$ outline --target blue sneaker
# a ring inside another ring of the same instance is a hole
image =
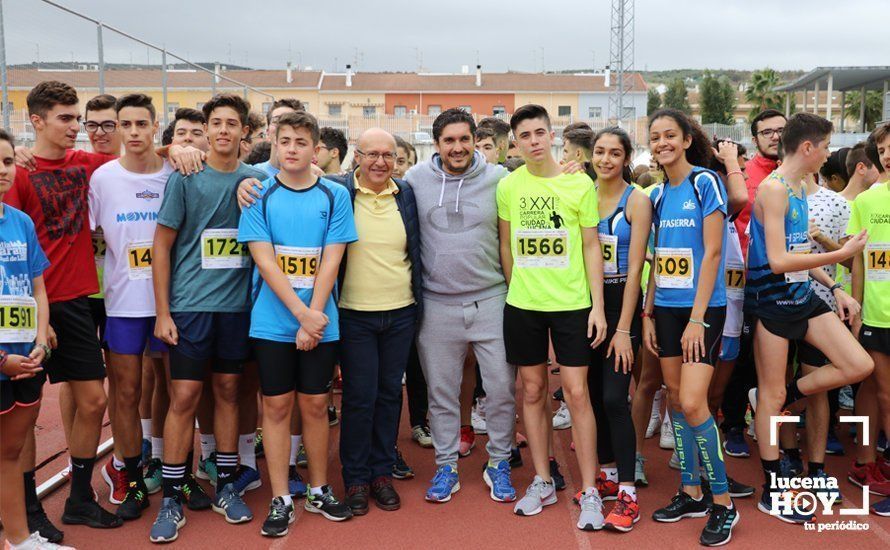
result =
[[[723,443],[724,451],[728,456],[745,458],[750,457],[750,449],[744,437],[743,431],[737,428],[731,428],[725,435]]]
[[[156,520],[153,525],[150,531],[150,541],[154,543],[165,543],[175,541],[178,537],[178,531],[186,524],[186,519],[183,513],[181,504],[175,498],[164,498]]]
[[[211,485],[215,487],[216,485],[218,475],[216,461],[216,454],[214,451],[206,460],[202,458],[199,461],[196,476],[200,479],[209,481]]]
[[[762,496],[757,506],[760,511],[776,518],[784,522],[797,524],[810,522],[813,518],[813,514],[801,514],[794,510],[794,506],[790,506],[785,509],[774,510],[771,496],[773,492],[766,487],[763,491]]]
[[[783,453],[780,459],[780,471],[782,476],[787,477],[796,477],[803,473],[803,463],[801,458],[792,458]]]
[[[211,508],[216,512],[225,516],[227,522],[234,524],[251,521],[253,517],[251,512],[238,493],[235,489],[232,484],[226,484],[221,491],[218,491]]]
[[[246,466],[239,466],[233,484],[239,495],[243,496],[246,491],[257,489],[262,486],[262,481],[259,473],[256,469]]]
[[[813,492],[825,494],[827,499],[834,498],[833,505],[838,506],[842,503],[843,499],[839,489],[835,488],[826,488],[822,489],[813,489]],[[817,472],[809,474],[808,478],[815,479],[819,478],[827,480],[829,476],[822,470],[818,470]]]
[[[828,433],[825,452],[830,455],[834,455],[841,456],[845,454],[844,448],[842,444],[838,439],[833,428]]]
[[[299,474],[295,465],[289,466],[288,487],[291,496],[297,498],[306,496],[307,489],[307,485]]]
[[[431,486],[426,493],[425,497],[427,501],[440,503],[449,501],[453,493],[457,492],[460,488],[457,470],[451,465],[446,464],[438,467]]]
[[[152,447],[150,439],[142,439],[141,456],[141,464],[143,467],[147,465],[151,459],[152,453]]]
[[[508,460],[500,460],[495,468],[488,464],[483,474],[483,479],[490,489],[490,497],[497,502],[512,502],[516,500],[516,493],[511,482],[511,469]]]
[[[870,507],[871,512],[877,515],[885,517],[890,517],[890,498],[886,498],[874,504]]]

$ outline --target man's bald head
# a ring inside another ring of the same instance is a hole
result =
[[[366,130],[359,136],[355,153],[355,160],[358,167],[361,180],[363,184],[372,188],[376,191],[382,191],[392,176],[396,152],[396,141],[390,133],[380,128],[371,128]]]
[[[379,127],[369,128],[361,133],[357,141],[357,147],[363,151],[367,148],[380,145],[391,145],[393,153],[395,152],[396,146],[396,141],[392,134]]]

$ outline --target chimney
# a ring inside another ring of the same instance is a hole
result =
[[[353,74],[351,65],[347,63],[346,68],[346,87],[351,87],[352,85],[352,78]]]
[[[476,79],[475,84],[478,88],[482,86],[482,76],[481,65],[477,63],[476,70]]]
[[[286,74],[286,80],[289,84],[293,82],[292,69],[292,64],[289,60],[287,63]]]
[[[608,65],[605,67],[604,76],[604,87],[606,88],[610,88],[611,86],[611,71]]]

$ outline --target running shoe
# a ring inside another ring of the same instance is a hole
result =
[[[589,492],[584,492],[581,497],[579,502],[581,510],[577,524],[578,528],[585,531],[595,531],[603,528],[605,520],[603,510],[603,502],[596,490]]]
[[[459,451],[459,456],[463,458],[469,456],[475,445],[475,435],[472,426],[460,426]]]
[[[138,519],[141,515],[143,510],[149,507],[149,502],[146,494],[139,486],[137,482],[134,481],[129,483],[125,497],[123,501],[119,506],[117,510],[117,516],[124,520],[133,520]]]
[[[609,480],[604,472],[600,471],[595,480],[595,487],[599,495],[603,501],[613,501],[618,498],[619,490],[619,483]]]
[[[750,449],[742,430],[738,428],[732,428],[725,434],[725,438],[723,442],[723,448],[725,453],[730,456],[740,458],[745,458],[750,457]]]
[[[353,514],[349,507],[338,500],[334,495],[330,486],[326,485],[321,488],[323,494],[319,495],[313,495],[310,491],[304,504],[304,509],[309,512],[320,514],[327,519],[333,521],[344,521],[352,518]]]
[[[754,486],[748,486],[731,478],[732,477],[727,476],[728,492],[731,498],[744,498],[754,494],[755,490]]]
[[[117,505],[121,504],[126,496],[129,483],[125,470],[117,470],[113,464],[113,458],[109,459],[101,470],[102,479],[108,484],[110,490],[109,497],[109,502]]]
[[[393,465],[392,472],[393,478],[401,480],[410,479],[415,476],[413,469],[406,463],[400,451],[396,448],[396,460]]]
[[[210,509],[212,505],[212,500],[193,474],[188,473],[185,479],[185,483],[182,487],[182,493],[186,504],[190,510],[198,511],[203,510]]]
[[[26,508],[26,515],[28,530],[32,533],[37,532],[41,536],[52,543],[58,543],[63,539],[64,533],[60,530],[50,521],[45,512],[39,500],[37,503]]]
[[[263,439],[262,428],[257,428],[255,435],[255,454],[256,458],[264,457],[264,448]]]
[[[287,535],[289,529],[289,525],[293,523],[295,519],[294,509],[293,504],[285,504],[283,497],[275,497],[270,504],[270,509],[261,529],[261,535],[272,537],[281,537]]]
[[[524,448],[528,446],[528,441],[526,437],[520,432],[516,431],[514,435],[515,441],[518,448]]]
[[[838,399],[838,404],[839,408],[851,411],[854,409],[854,397],[852,387],[849,385],[843,387],[839,390]]]
[[[230,483],[224,486],[221,491],[217,491],[216,497],[212,505],[212,509],[216,512],[224,516],[228,523],[236,524],[251,521],[253,518],[251,511],[233,485]]]
[[[429,427],[425,425],[419,425],[412,428],[412,440],[414,441],[423,448],[431,448],[433,445],[431,434]]]
[[[729,508],[716,503],[711,506],[708,520],[700,536],[700,544],[704,546],[720,546],[730,542],[732,535],[732,530],[739,521],[740,515],[736,507]]]
[[[667,450],[675,448],[674,431],[669,415],[665,414],[661,427],[659,441],[659,447]]]
[[[646,431],[645,438],[651,438],[660,427],[662,420],[663,396],[664,389],[658,389],[654,396],[652,408],[648,425]]]
[[[826,454],[838,456],[842,456],[846,453],[842,443],[839,440],[836,435],[835,431],[832,427],[828,433],[825,452]]]
[[[890,496],[890,482],[885,478],[876,462],[872,462],[864,465],[859,465],[854,462],[852,467],[848,474],[848,480],[855,485],[861,487],[868,487],[869,493],[885,497]]]
[[[669,461],[669,467],[676,470],[681,470],[681,465],[679,457],[675,449],[675,451],[672,454]]]
[[[565,401],[564,397],[564,393],[562,387],[559,388],[553,392],[552,397],[553,400],[563,402]]]
[[[183,513],[181,504],[174,498],[163,498],[158,515],[150,531],[150,541],[154,543],[165,543],[175,541],[178,537],[178,531],[186,524],[186,519]]]
[[[644,456],[640,453],[636,453],[635,466],[635,486],[648,486],[648,482],[645,471],[644,465],[646,460]]]
[[[288,475],[288,490],[293,498],[305,497],[307,489],[307,485],[299,474],[295,465],[290,465]]]
[[[262,481],[259,472],[255,469],[248,466],[239,466],[233,484],[239,495],[243,496],[246,491],[254,490],[262,486]]]
[[[490,496],[492,500],[499,502],[512,502],[516,500],[516,493],[511,481],[511,470],[508,460],[500,460],[494,468],[488,463],[483,474],[483,479],[490,489]]]
[[[65,546],[51,542],[46,538],[42,536],[37,532],[32,532],[28,538],[16,545],[16,550],[75,550],[73,547]],[[5,550],[12,548],[8,539],[3,546]]]
[[[77,501],[73,500],[69,497],[65,503],[64,512],[62,516],[62,523],[76,525],[86,525],[93,528],[115,528],[123,525],[123,519],[103,509],[95,500],[85,501]]]
[[[874,514],[885,517],[890,517],[890,498],[886,498],[871,505],[870,510]]]
[[[485,415],[484,402],[484,398],[480,397],[471,412],[471,425],[474,432],[478,435],[482,435],[487,434],[487,421]]]
[[[564,430],[572,427],[572,421],[569,409],[565,402],[561,402],[560,406],[556,413],[553,415],[552,422],[552,426],[554,430]]]
[[[821,479],[826,481],[819,482],[819,485],[825,485],[825,488],[815,488],[811,490],[817,494],[823,494],[826,501],[833,498],[833,505],[836,506],[842,504],[843,498],[838,488],[830,488],[828,482],[829,476],[821,469],[807,476],[814,480]]]
[[[634,499],[624,491],[620,491],[616,504],[605,519],[604,527],[609,530],[623,532],[628,532],[632,530],[634,524],[638,522],[640,518],[639,506],[636,500]]]
[[[154,494],[161,490],[162,486],[162,461],[156,457],[149,460],[146,471],[143,477],[143,481],[146,487],[148,494]]]
[[[207,459],[200,459],[198,463],[198,468],[196,474],[199,479],[203,479],[209,481],[212,486],[216,485],[218,475],[216,461],[216,452],[212,452]]]
[[[555,491],[561,491],[566,488],[566,484],[564,476],[560,473],[559,465],[555,458],[549,458],[549,467],[551,479],[554,485]]]
[[[460,485],[457,470],[449,464],[438,466],[430,487],[426,492],[425,499],[430,502],[442,503],[451,500],[452,495],[460,489]]]
[[[703,517],[707,514],[709,506],[707,500],[703,497],[697,501],[682,490],[673,497],[668,505],[655,511],[652,516],[653,520],[660,522],[673,523],[685,518],[692,518]]]
[[[753,418],[749,424],[748,423],[747,435],[752,438],[753,441],[757,442],[758,440],[756,432],[756,428],[753,420]]]
[[[327,409],[328,416],[329,426],[335,426],[339,423],[339,419],[337,415],[337,409],[333,405],[329,405]]]
[[[306,451],[304,445],[300,444],[297,454],[296,459],[296,466],[303,468],[308,468],[308,461]]]
[[[150,439],[143,438],[141,448],[141,460],[140,464],[144,466],[148,464],[151,458],[152,452],[152,447]]]
[[[546,482],[541,477],[536,475],[533,481],[527,489],[525,496],[517,502],[514,508],[514,514],[522,516],[530,516],[535,515],[541,512],[544,506],[555,504],[557,500],[556,492],[552,482]]]
[[[890,460],[885,459],[883,456],[877,456],[876,463],[881,474],[885,479],[890,480]]]
[[[780,471],[782,476],[789,477],[797,477],[803,473],[803,464],[802,459],[791,457],[783,453],[780,459]]]
[[[511,455],[509,461],[511,468],[518,468],[523,466],[523,461],[520,449],[521,448],[517,446],[511,448]]]
[[[813,519],[813,514],[804,514],[797,511],[795,506],[780,507],[774,510],[772,494],[775,492],[765,486],[761,498],[758,502],[757,508],[762,512],[771,516],[775,517],[781,521],[794,524],[807,523]],[[794,491],[785,491],[779,496],[780,502],[785,499],[791,500],[797,492]]]

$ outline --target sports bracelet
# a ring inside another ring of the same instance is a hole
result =
[[[703,321],[698,320],[691,318],[690,317],[689,322],[692,323],[697,324],[702,326],[707,329],[711,327],[711,325]]]
[[[649,318],[654,319],[654,314],[652,313],[648,313],[644,311],[640,314],[641,319],[642,318]]]
[[[843,284],[841,283],[836,283],[832,286],[831,286],[829,290],[833,293],[835,289],[841,289],[843,288]]]
[[[730,171],[726,174],[727,178],[735,174],[744,175],[744,173],[740,170],[734,170]]]
[[[630,335],[632,331],[620,329],[617,328],[615,329],[616,333],[620,333]]]

